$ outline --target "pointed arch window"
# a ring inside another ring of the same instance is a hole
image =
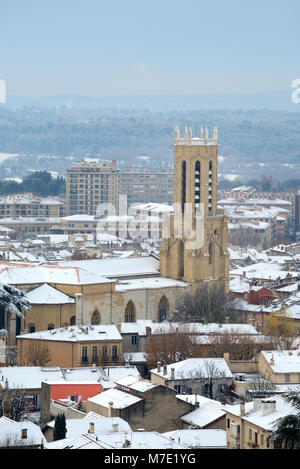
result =
[[[70,324],[71,326],[76,324],[76,316],[75,315],[71,317],[70,320]]]
[[[200,161],[196,161],[195,166],[195,211],[199,210],[200,204],[200,184],[201,170]]]
[[[209,212],[212,212],[213,194],[213,164],[211,160],[209,163],[209,171],[208,190],[208,208]]]
[[[184,160],[182,163],[182,205],[182,212],[184,212],[184,208],[186,201],[186,163]]]
[[[165,320],[167,318],[169,310],[169,304],[167,299],[166,296],[163,296],[160,300],[158,308],[158,321],[161,322]]]
[[[129,323],[131,322],[135,322],[136,320],[136,313],[134,303],[130,300],[127,304],[125,311],[125,322]]]
[[[99,314],[98,310],[95,310],[92,315],[91,324],[94,325],[99,325],[101,322],[100,314]]]
[[[208,248],[209,260],[209,264],[212,265],[213,263],[213,245],[211,241]]]

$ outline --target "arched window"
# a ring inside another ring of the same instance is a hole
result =
[[[48,326],[48,330],[53,330],[54,329],[54,325],[53,324],[49,324]]]
[[[160,322],[164,321],[167,317],[169,309],[169,304],[167,299],[164,295],[160,300],[158,307],[158,321]]]
[[[91,324],[94,325],[99,325],[101,322],[100,315],[98,311],[99,310],[95,310],[92,315]]]
[[[209,245],[208,249],[209,259],[209,263],[210,265],[213,264],[213,246],[212,241]]]
[[[135,322],[135,308],[134,303],[130,300],[127,304],[125,311],[125,322],[129,323],[130,322]]]
[[[208,208],[209,212],[212,212],[213,194],[213,165],[211,160],[209,163],[209,173],[208,192]]]
[[[187,162],[183,161],[182,166],[182,212],[184,212],[184,206],[186,202],[186,163]]]
[[[196,211],[199,209],[200,205],[200,176],[201,178],[200,169],[200,161],[196,161],[195,166],[195,209]]]
[[[72,316],[70,319],[70,324],[71,326],[76,324],[76,316]]]
[[[184,276],[184,243],[181,239],[179,242],[179,257],[178,262],[179,266],[179,270],[178,274],[180,278],[183,278]]]

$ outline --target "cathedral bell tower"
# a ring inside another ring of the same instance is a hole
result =
[[[174,154],[174,215],[164,220],[162,246],[160,256],[160,272],[162,276],[197,284],[209,280],[224,282],[226,289],[228,288],[229,271],[229,258],[227,250],[228,236],[227,218],[224,214],[224,211],[217,208],[217,186],[218,138],[217,128],[215,126],[209,139],[207,126],[206,129],[201,128],[200,137],[192,137],[192,130],[185,128],[184,138],[180,138],[179,129],[175,129]]]

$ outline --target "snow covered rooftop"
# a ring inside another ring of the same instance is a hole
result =
[[[80,326],[74,325],[72,326],[68,326],[57,329],[47,330],[17,336],[18,339],[33,339],[53,341],[76,342],[83,342],[114,341],[121,341],[122,338],[116,326],[114,325],[88,325]]]
[[[66,436],[67,438],[81,435],[89,432],[89,427],[91,422],[94,423],[94,429],[95,433],[101,432],[102,433],[110,433],[114,431],[129,433],[131,432],[131,428],[128,423],[124,420],[118,417],[109,418],[100,415],[93,412],[89,412],[84,418],[80,419],[66,419],[66,425],[67,431]],[[47,427],[54,428],[55,423],[55,419],[47,424]]]
[[[39,426],[30,421],[15,422],[5,418],[0,418],[0,447],[8,442],[14,446],[22,446],[39,445],[43,442],[44,446],[47,442]],[[22,431],[27,430],[27,439],[22,438]]]
[[[109,403],[112,402],[114,409],[122,409],[130,406],[142,401],[142,399],[136,396],[120,390],[115,388],[111,388],[95,396],[88,399],[89,402],[105,407],[109,408]]]
[[[75,303],[75,299],[67,295],[55,288],[46,283],[26,293],[28,299],[31,304],[70,304]]]
[[[157,368],[150,370],[152,373],[160,376],[167,380],[171,380],[171,368],[174,368],[174,379],[177,380],[198,378],[202,377],[206,377],[210,375],[212,368],[214,371],[214,376],[217,377],[218,376],[228,378],[232,378],[232,374],[226,362],[223,358],[190,358],[185,360],[177,362],[172,364],[166,365],[167,370],[167,374],[164,374],[162,365],[159,373]]]
[[[190,448],[223,449],[227,449],[226,435],[226,431],[221,429],[185,429],[181,430],[176,430],[164,433],[162,435],[168,438],[173,439],[176,443],[183,444]]]
[[[300,350],[299,350],[267,351],[262,351],[261,353],[268,363],[272,369],[274,373],[300,373]],[[274,360],[274,364],[270,364],[272,359]]]
[[[270,398],[262,399],[264,401],[273,401],[275,404],[275,409],[271,412],[263,415],[263,409],[261,401],[257,406],[257,411],[253,401],[245,403],[245,416],[243,416],[243,419],[265,430],[270,431],[274,430],[274,426],[277,420],[284,417],[288,415],[294,415],[298,413],[298,410],[290,404],[285,401],[282,396],[274,395]],[[233,415],[240,417],[240,404],[235,405],[227,405],[223,406],[223,410]]]
[[[117,292],[125,292],[131,290],[146,289],[169,288],[175,287],[184,288],[188,286],[189,284],[185,282],[180,281],[169,278],[159,277],[149,277],[147,278],[139,278],[125,281],[119,280],[116,285],[115,290]]]
[[[203,396],[187,395],[179,395],[176,397],[187,402],[195,403],[196,400],[199,403],[199,407],[195,410],[181,417],[182,421],[194,427],[204,428],[205,427],[216,420],[224,416],[226,412],[222,408],[221,402],[210,399]]]
[[[110,283],[110,280],[97,274],[86,270],[78,266],[68,265],[48,264],[38,265],[23,263],[18,263],[0,262],[0,282],[13,285],[51,283],[60,284],[93,284]]]
[[[129,375],[117,381],[116,380],[116,385],[121,388],[127,388],[130,392],[130,390],[137,391],[143,393],[153,389],[157,387],[158,385],[154,383],[149,380],[145,379],[144,378],[135,376]]]
[[[284,271],[281,265],[276,263],[266,262],[259,262],[259,263],[247,266],[240,267],[230,271],[231,276],[244,276],[249,279],[260,279],[271,280],[284,279],[288,277],[289,275],[294,278],[300,277],[300,273],[296,271]]]
[[[151,256],[146,256],[144,257],[134,257],[126,259],[121,259],[117,258],[111,259],[97,259],[65,262],[61,263],[61,266],[77,268],[81,268],[93,274],[110,278],[128,277],[150,275],[154,275],[159,276],[159,260],[158,260]]]

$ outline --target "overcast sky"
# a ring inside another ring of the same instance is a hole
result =
[[[61,94],[77,94],[97,97],[142,94],[236,93],[284,91],[290,88],[292,80],[300,77],[300,4],[299,0],[148,0],[0,0],[0,78],[5,79],[8,95],[19,96],[43,96]]]

